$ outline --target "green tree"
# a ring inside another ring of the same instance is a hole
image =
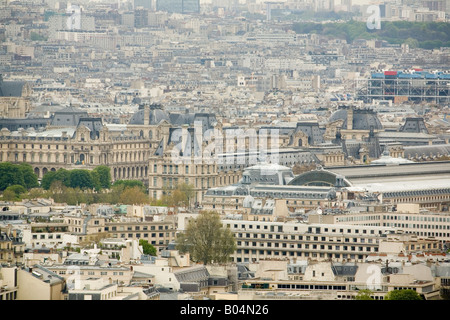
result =
[[[16,195],[14,191],[9,189],[5,189],[3,192],[2,199],[5,201],[14,201],[16,199]]]
[[[26,186],[22,171],[18,165],[13,164],[9,162],[2,162],[4,163],[0,163],[0,191],[1,191],[5,190],[8,186],[15,185],[19,185]]]
[[[42,178],[41,183],[41,187],[46,190],[49,190],[52,184],[56,179],[56,172],[52,171],[48,171]]]
[[[157,255],[157,251],[155,247],[146,240],[142,239],[139,240],[139,246],[140,244],[143,248],[143,253],[147,255],[155,256]]]
[[[372,291],[367,289],[362,289],[364,290],[359,290],[358,293],[355,298],[357,300],[375,300],[371,297]]]
[[[137,186],[133,187],[128,187],[124,189],[120,196],[119,201],[120,203],[132,205],[133,204],[146,204],[150,203],[150,201],[148,195],[144,192],[143,192],[141,188]]]
[[[236,251],[236,242],[233,234],[228,228],[224,228],[221,222],[219,214],[214,211],[202,211],[197,218],[190,221],[187,226],[185,232],[181,233],[177,236],[176,245],[177,249],[182,253],[189,252],[191,260],[195,262],[200,262],[204,264],[217,263],[224,263],[230,261],[230,255]]]
[[[194,197],[195,193],[194,187],[191,184],[182,183],[178,185],[173,189],[168,188],[164,190],[164,194],[161,199],[160,204],[167,206],[172,206],[177,207],[179,206],[190,207],[191,199]],[[159,203],[155,198],[153,203]]]
[[[120,200],[121,195],[125,189],[125,186],[122,184],[118,184],[120,185],[113,185],[110,190],[110,192],[104,194],[104,196],[105,202],[113,204],[115,204],[119,203],[119,198]]]
[[[93,172],[97,172],[98,174],[100,185],[101,188],[105,189],[109,189],[111,186],[111,171],[109,167],[103,165],[96,167],[93,171]]]
[[[70,187],[71,183],[70,182],[70,178],[71,174],[70,171],[63,168],[61,168],[56,171],[55,180],[57,180],[61,181],[62,185],[63,185],[66,187]]]
[[[18,165],[19,169],[21,172],[23,176],[24,182],[25,183],[24,187],[28,189],[34,188],[39,186],[38,179],[37,175],[34,172],[32,166],[26,163],[23,163]]]
[[[122,185],[126,188],[129,187],[133,187],[137,186],[141,188],[144,192],[145,191],[145,187],[142,181],[138,180],[116,180],[113,185],[113,186],[117,186]]]
[[[94,180],[89,170],[83,169],[75,169],[70,171],[70,187],[74,188],[87,189],[92,189],[95,187]]]
[[[70,187],[71,185],[71,171],[67,170],[63,168],[61,168],[56,171],[50,171],[46,173],[43,177],[41,181],[41,185],[43,189],[48,190],[51,188],[52,184],[56,181],[60,181],[60,186]]]
[[[98,172],[98,171],[91,170],[90,173],[93,183],[93,189],[97,190],[95,191],[100,191],[102,188],[100,181],[100,176]]]
[[[16,196],[16,199],[19,199],[21,194],[23,194],[27,192],[27,190],[24,186],[20,185],[13,185],[8,187],[4,190],[6,191],[10,190],[14,192]]]
[[[408,43],[411,47],[415,46],[426,49],[432,49],[450,45],[450,24],[445,22],[415,22],[403,21],[383,22],[383,27],[380,29],[375,29],[371,30],[367,29],[366,22],[351,20],[344,23],[338,22],[314,23],[310,22],[306,23],[302,22],[293,23],[292,28],[296,33],[303,34],[319,34],[330,37],[345,39],[350,43],[357,39],[374,39],[385,40],[392,44]]]
[[[190,208],[191,204],[191,201],[195,195],[195,193],[194,186],[190,184],[184,183],[182,183],[178,185],[177,188],[179,190],[183,193],[186,200],[185,199],[184,206],[185,206]]]
[[[414,290],[410,289],[402,289],[400,290],[393,290],[387,293],[385,296],[384,300],[423,300],[421,296]]]
[[[33,188],[29,190],[28,194],[28,198],[31,199],[44,198],[48,198],[48,194],[41,188]]]

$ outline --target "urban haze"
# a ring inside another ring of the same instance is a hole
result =
[[[219,311],[271,313],[269,301],[338,300],[448,300],[450,291],[450,109],[450,0],[281,0],[277,1],[255,0],[0,0],[0,300],[153,300],[190,300],[180,314],[216,316]],[[215,255],[197,259],[200,248],[188,239],[192,229],[199,232]],[[235,301],[252,300],[253,306],[220,308],[209,306],[205,300]],[[200,224],[206,216],[218,218],[211,240]],[[205,301],[200,308],[192,300]]]

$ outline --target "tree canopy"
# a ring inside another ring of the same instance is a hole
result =
[[[155,201],[158,203],[165,206],[179,206],[190,207],[191,203],[191,199],[194,197],[195,193],[194,188],[191,184],[181,183],[176,186],[175,188],[171,189],[165,189],[164,192],[165,193],[159,201]]]
[[[37,177],[33,171],[31,166],[25,163],[21,164],[13,164],[9,162],[2,162],[0,165],[0,191],[4,190],[8,187],[14,185],[20,185],[28,189],[38,186]]]
[[[398,21],[383,21],[380,29],[369,30],[365,22],[351,20],[346,22],[339,22],[319,23],[309,22],[295,23],[291,26],[295,32],[301,34],[318,34],[343,39],[350,43],[357,39],[364,39],[368,40],[373,39],[384,40],[392,44],[401,44],[406,43],[413,47],[417,47],[425,49],[433,49],[443,47],[450,47],[450,23],[444,22],[420,22]]]
[[[61,168],[56,171],[48,171],[43,177],[41,181],[42,189],[49,190],[52,185],[55,181],[60,181],[62,186],[74,188],[87,189],[92,189],[99,190],[111,188],[111,176],[109,167],[105,166],[99,166],[92,170],[80,169],[67,170],[63,168]]]
[[[147,204],[151,201],[150,200],[147,194],[144,192],[142,190],[139,186],[136,186],[132,187],[125,187],[123,191],[121,193],[119,198],[119,202],[123,204],[127,204],[130,205],[134,204],[138,205],[143,204]]]
[[[234,253],[236,249],[236,242],[233,233],[228,229],[223,227],[219,214],[214,211],[201,211],[198,217],[189,221],[185,231],[177,236],[176,245],[177,249],[184,253],[189,252],[191,260],[195,262],[206,264],[217,263],[224,263],[230,261],[230,255]]]
[[[421,296],[414,290],[410,289],[402,289],[400,290],[393,290],[388,292],[385,296],[384,300],[423,300]]]
[[[145,191],[145,187],[142,181],[138,180],[116,180],[113,185],[113,186],[117,186],[121,185],[125,187],[125,188],[130,187],[134,187],[136,186],[141,188]]]
[[[143,253],[147,255],[155,256],[157,255],[157,251],[155,247],[146,240],[144,239],[140,239],[139,242],[139,246],[140,244],[143,248]]]
[[[99,166],[98,166],[92,171],[98,174],[98,181],[100,185],[98,186],[102,189],[109,189],[111,186],[111,172],[109,167],[103,165]]]
[[[18,164],[19,169],[22,173],[25,185],[22,185],[27,189],[29,189],[34,188],[39,186],[38,179],[37,175],[34,172],[32,166],[26,163],[20,163],[22,164]]]
[[[48,190],[49,190],[52,185],[55,181],[60,181],[62,186],[63,184],[66,188],[71,186],[70,179],[70,171],[63,168],[61,168],[56,171],[50,171],[46,173],[43,177],[41,181],[41,185],[43,189]]]
[[[74,170],[70,170],[70,185],[72,188],[89,189],[93,189],[95,186],[95,181],[90,171],[89,170],[81,169],[72,169]]]
[[[367,289],[362,289],[364,290],[359,290],[358,293],[355,298],[357,300],[375,300],[371,297],[372,291]]]

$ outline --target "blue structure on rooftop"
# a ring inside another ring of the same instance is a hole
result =
[[[424,71],[421,69],[411,69],[413,70],[389,71],[378,71],[372,72],[369,78],[364,80],[364,83],[358,94],[358,98],[368,103],[374,100],[390,100],[395,103],[399,103],[407,101],[417,103],[425,102],[441,104],[448,104],[450,101],[450,71]]]

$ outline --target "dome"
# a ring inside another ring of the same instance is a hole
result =
[[[369,130],[372,128],[375,130],[382,130],[383,127],[377,115],[373,110],[367,109],[353,109],[353,127],[352,125],[353,130]],[[343,120],[342,128],[347,128],[347,122],[348,118],[347,115],[349,108],[340,108],[332,114],[330,118],[329,117],[329,122],[335,122],[333,121]]]
[[[158,124],[163,120],[169,120],[169,117],[167,113],[161,109],[154,109],[150,108],[149,113],[149,123],[150,125],[154,125]],[[145,111],[144,109],[140,109],[132,116],[129,122],[129,124],[134,125],[143,125],[144,123],[145,115]]]

